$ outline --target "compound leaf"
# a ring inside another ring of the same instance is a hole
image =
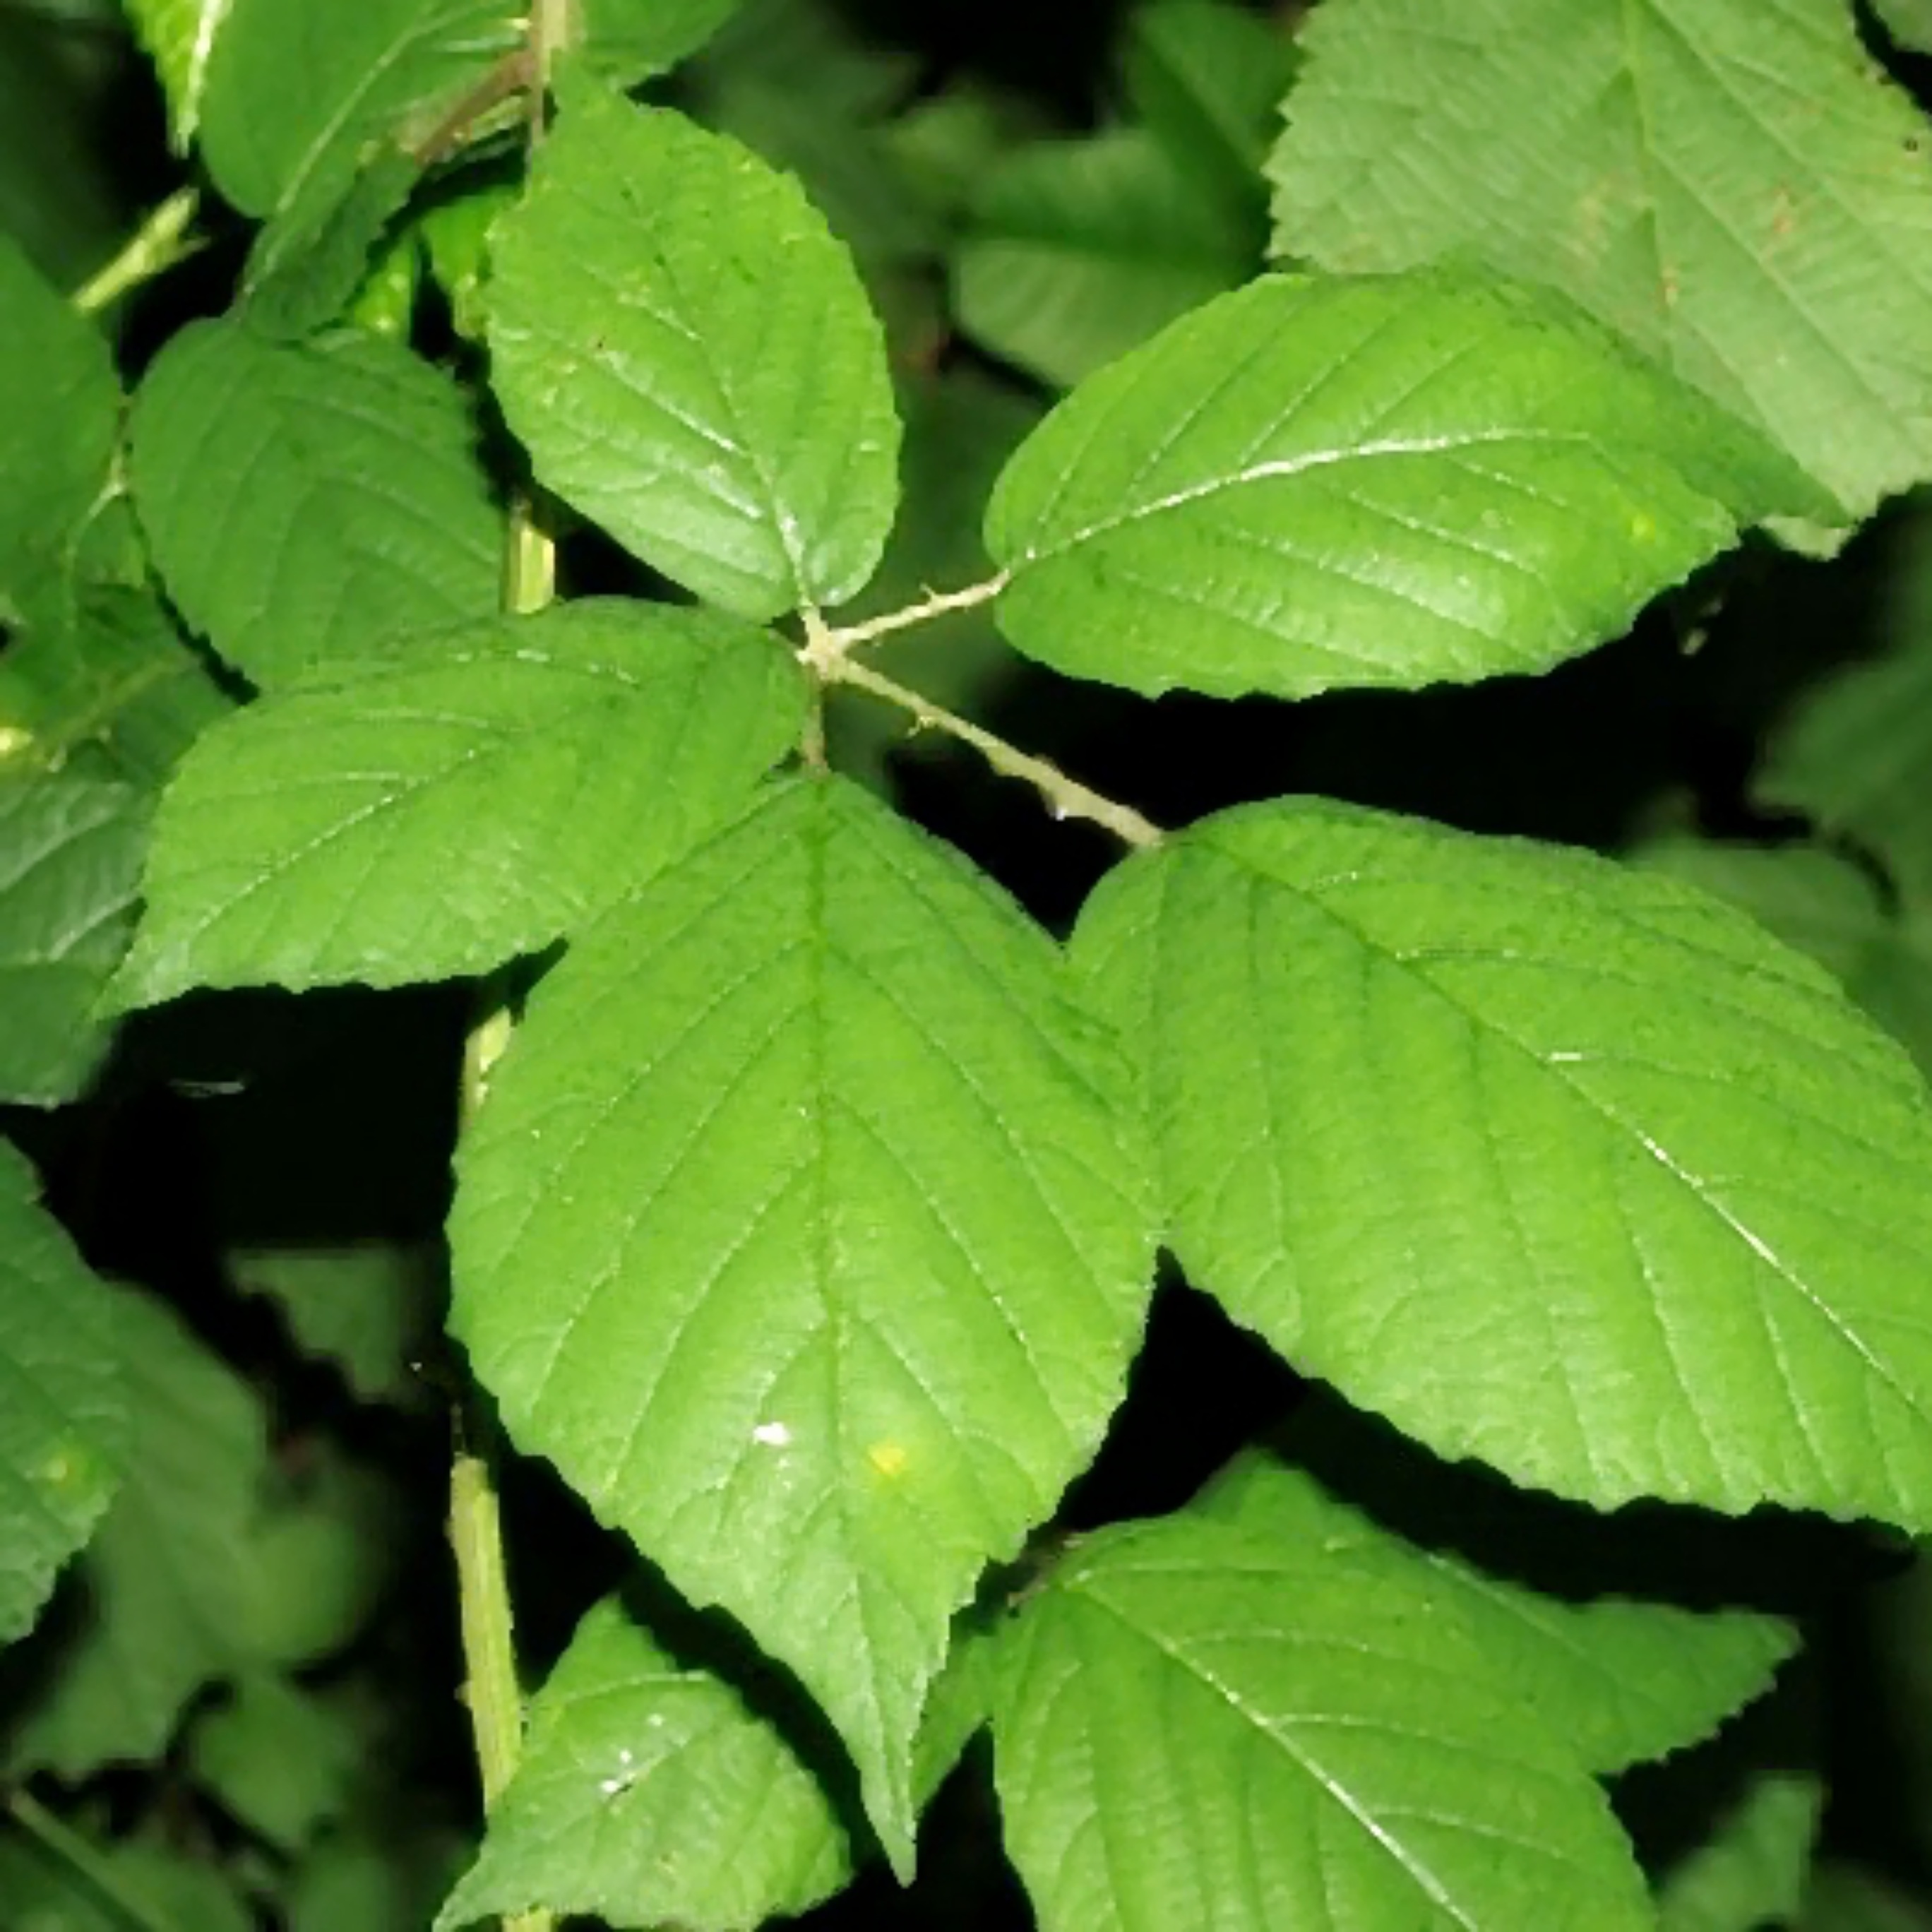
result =
[[[501,566],[500,521],[476,454],[475,429],[455,386],[397,345],[353,332],[300,345],[275,345],[231,321],[196,324],[175,336],[148,373],[134,400],[130,463],[134,498],[158,568],[177,607],[223,657],[262,687],[272,687],[320,658],[362,653],[393,637],[487,614],[498,607]]]
[[[1449,254],[1476,254],[1502,272],[1552,284],[1680,376],[1775,438],[1859,517],[1885,495],[1932,475],[1932,368],[1910,347],[1932,335],[1932,190],[1924,118],[1874,66],[1840,0],[1333,0],[1311,20],[1287,130],[1273,160],[1278,252],[1336,272],[1402,269]]]
[[[10,1144],[0,1141],[0,1645],[13,1642],[30,1628],[62,1565],[84,1544],[107,1508],[121,1474],[128,1439],[127,1401],[109,1294],[81,1262],[57,1223],[38,1204],[33,1171]]]
[[[946,1654],[949,1622],[989,1559],[1010,1556],[1091,1453],[1114,1405],[1144,1314],[1152,1240],[1138,1143],[1114,1048],[1067,998],[1055,949],[979,874],[843,781],[795,781],[582,935],[539,986],[461,1154],[453,1226],[454,1326],[518,1443],[550,1459],[606,1520],[627,1532],[689,1598],[724,1606],[818,1699],[853,1751],[871,1819],[896,1864],[910,1853],[914,1738],[927,1689]]]
[[[530,1731],[516,1774],[490,1817],[479,1856],[438,1915],[440,1932],[541,1906],[631,1926],[670,1922],[694,1932],[748,1932],[776,1917],[797,1915],[839,1888],[850,1875],[844,1833],[822,1786],[776,1729],[719,1676],[680,1665],[613,1598],[592,1609],[530,1709]]]
[[[142,886],[147,911],[115,993],[126,1004],[157,1004],[196,986],[398,984],[482,972],[550,944],[701,837],[748,797],[757,780],[796,739],[804,712],[799,674],[771,639],[716,614],[620,601],[582,602],[416,638],[381,658],[337,661],[212,729],[190,752],[162,802]]]
[[[882,335],[850,260],[796,185],[727,137],[704,132],[677,113],[640,109],[586,86],[566,94],[558,129],[539,157],[526,200],[496,228],[488,316],[494,385],[511,427],[529,448],[538,478],[648,562],[706,599],[751,619],[844,601],[861,590],[878,561],[896,508],[898,430]]]
[[[1650,598],[1734,542],[1742,524],[1822,509],[1820,494],[1784,458],[1674,380],[1643,364],[1550,292],[1449,272],[1348,280],[1274,276],[1210,303],[1081,386],[1021,448],[1003,476],[988,512],[988,550],[1008,574],[998,621],[1022,651],[1060,669],[1154,694],[1177,686],[1227,697],[1257,690],[1294,698],[1339,686],[1414,686],[1540,670],[1620,632]]]
[[[144,795],[125,785],[63,773],[0,778],[0,1103],[57,1106],[76,1097],[84,1088],[108,1044],[108,1030],[94,1016],[96,1001],[124,956],[134,923],[136,891],[149,808]]]
[[[1112,1932],[1114,1928],[1212,1924],[1229,1932],[1262,1932],[1289,1924],[1390,1926],[1437,1932],[1631,1932],[1652,1923],[1636,1864],[1598,1788],[1562,1744],[1502,1690],[1448,1606],[1409,1589],[1400,1568],[1270,1543],[1220,1522],[1175,1519],[1103,1532],[1077,1546],[1005,1636],[992,1716],[995,1772],[1006,1844],[1046,1932]]]
[[[1453,1551],[1425,1550],[1385,1528],[1305,1472],[1257,1453],[1238,1461],[1195,1507],[1196,1514],[1241,1527],[1277,1547],[1346,1558],[1368,1555],[1405,1579],[1403,1587],[1417,1599],[1445,1606],[1490,1664],[1496,1681],[1562,1738],[1586,1771],[1605,1775],[1697,1742],[1768,1687],[1775,1670],[1796,1648],[1796,1630],[1783,1620],[1744,1611],[1694,1612],[1674,1604],[1613,1596],[1574,1603],[1486,1571]]]
[[[1121,868],[1083,916],[1076,953],[1143,1059],[1163,1162],[1172,1242],[1190,1276],[1286,1355],[1446,1456],[1476,1456],[1516,1480],[1603,1508],[1646,1494],[1738,1512],[1768,1502],[1922,1526],[1932,1522],[1932,1330],[1921,1312],[1932,1239],[1932,1108],[1906,1054],[1855,1011],[1831,979],[1735,911],[1677,882],[1573,851],[1470,836],[1338,805],[1275,803],[1220,815]]]

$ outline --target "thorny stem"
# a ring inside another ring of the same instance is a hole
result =
[[[973,609],[994,598],[1007,586],[1009,574],[1003,572],[993,578],[958,592],[943,593],[928,591],[919,602],[856,625],[825,632],[828,654],[841,657],[852,649],[950,614]]]
[[[87,280],[70,298],[74,308],[84,314],[97,314],[133,289],[155,278],[198,251],[204,244],[200,238],[190,238],[186,232],[199,208],[199,190],[184,185],[152,210],[136,232],[111,260]]]
[[[1002,739],[864,665],[837,656],[828,664],[815,665],[826,682],[848,683],[908,711],[920,726],[939,730],[975,748],[994,770],[1034,786],[1056,819],[1080,818],[1100,825],[1131,847],[1144,848],[1157,844],[1162,836],[1160,829],[1132,808],[1106,797],[1067,776],[1049,762],[1024,753]]]
[[[171,1921],[130,1889],[96,1846],[45,1808],[27,1791],[16,1789],[9,1795],[5,1808],[16,1823],[62,1864],[82,1879],[134,1932],[177,1932]]]

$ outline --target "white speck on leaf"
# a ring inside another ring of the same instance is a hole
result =
[[[752,1432],[753,1442],[766,1446],[782,1448],[789,1445],[792,1439],[791,1432],[788,1425],[781,1421],[770,1421],[758,1424]]]

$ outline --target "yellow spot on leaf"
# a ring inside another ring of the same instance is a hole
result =
[[[910,1460],[907,1449],[896,1442],[880,1442],[872,1445],[866,1451],[867,1460],[878,1474],[886,1480],[896,1480],[904,1474]]]

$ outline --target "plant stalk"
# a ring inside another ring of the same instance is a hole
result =
[[[16,1823],[52,1856],[88,1885],[135,1932],[178,1932],[171,1921],[128,1888],[96,1846],[68,1826],[26,1790],[16,1788],[8,1797],[6,1809]]]
[[[156,206],[118,252],[70,296],[73,307],[84,314],[97,314],[136,287],[159,276],[199,250],[202,242],[186,233],[199,208],[199,190],[184,185]]]

